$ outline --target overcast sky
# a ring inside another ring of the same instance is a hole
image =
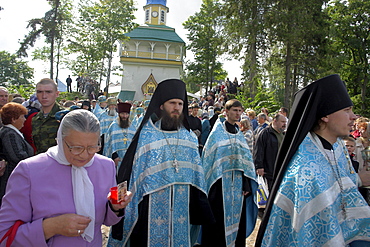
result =
[[[19,47],[19,40],[23,40],[24,36],[29,32],[26,28],[28,20],[44,16],[45,12],[49,10],[50,6],[47,2],[47,0],[9,0],[5,1],[2,1],[0,5],[4,10],[0,10],[0,50],[5,50],[11,53],[15,53]],[[179,36],[187,43],[188,42],[186,37],[187,31],[183,28],[182,23],[188,19],[192,15],[196,12],[199,12],[203,0],[187,0],[185,5],[183,1],[177,0],[167,0],[167,7],[169,8],[169,12],[167,16],[167,25],[174,28]],[[224,68],[228,73],[230,78],[238,77],[240,82],[241,71],[239,63],[234,61],[234,62],[225,61]],[[33,61],[28,64],[35,69],[35,76],[34,80],[37,81],[44,77],[48,77],[48,75],[43,72],[49,66],[39,61]],[[135,0],[137,11],[135,14],[136,18],[135,22],[139,24],[144,24],[144,12],[143,8],[146,4],[147,0]],[[71,73],[67,70],[62,70],[59,77],[62,81]],[[43,38],[42,38],[36,42],[36,46],[40,47],[42,46]],[[188,50],[187,55],[188,59],[193,57]]]

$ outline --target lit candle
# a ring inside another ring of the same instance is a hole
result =
[[[118,192],[117,187],[113,187],[111,188],[110,189],[110,195],[111,203],[114,204],[119,204],[118,199]]]

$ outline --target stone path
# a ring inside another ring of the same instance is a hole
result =
[[[104,225],[101,227],[102,235],[103,245],[101,246],[105,247],[107,243],[108,238],[110,229],[111,228]]]
[[[261,220],[257,218],[257,219],[254,231],[252,233],[246,240],[246,247],[252,247],[254,246],[258,231],[261,221]]]
[[[257,219],[256,225],[254,230],[250,236],[246,239],[246,247],[253,247],[254,245],[257,234],[261,221],[260,219]],[[111,228],[104,226],[101,227],[101,228],[103,236],[103,245],[101,246],[105,247],[107,243],[107,241],[109,234],[109,229]]]

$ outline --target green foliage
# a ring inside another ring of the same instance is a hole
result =
[[[32,53],[32,58],[33,60],[37,60],[48,61],[50,57],[50,47],[45,46],[41,48],[36,48]]]
[[[263,62],[264,54],[268,48],[265,43],[268,41],[265,26],[264,14],[267,7],[268,2],[255,0],[246,0],[242,1],[236,0],[228,0],[221,6],[219,12],[224,18],[224,25],[223,29],[224,45],[228,53],[232,55],[236,60],[242,61],[243,76],[242,80],[245,80],[245,84],[249,89],[248,96],[253,98],[257,92],[257,88],[261,77],[261,62]]]
[[[63,99],[67,100],[71,100],[74,101],[75,97],[79,97],[79,99],[84,99],[84,97],[81,93],[77,92],[71,92],[73,93],[65,92],[60,92],[59,95],[56,100],[58,102]]]
[[[216,81],[224,79],[227,74],[219,60],[220,56],[228,55],[241,61],[243,65],[244,94],[238,96],[246,107],[258,109],[265,106],[272,111],[282,105],[289,107],[295,91],[313,81],[329,74],[338,73],[345,82],[355,105],[355,112],[370,116],[369,99],[369,51],[370,1],[356,0],[298,0],[294,1],[222,0],[203,0],[201,9],[182,24],[188,31],[189,44],[187,48],[195,54],[194,62],[187,62],[183,79],[187,84],[188,92],[197,92],[200,86],[210,88]],[[30,31],[22,42],[17,55],[27,56],[27,50],[34,45],[38,37],[45,36],[48,46],[33,52],[34,59],[50,60],[52,73],[54,56],[63,63],[77,75],[85,75],[95,78],[106,78],[106,84],[110,81],[112,55],[117,49],[118,42],[126,39],[125,33],[135,28],[133,13],[135,9],[132,0],[81,0],[78,9],[78,14],[72,18],[72,7],[71,0],[48,0],[51,8],[43,17],[30,20],[28,24]],[[22,66],[13,68],[16,74],[0,80],[21,84],[30,82],[30,70],[20,73]],[[11,70],[1,69],[2,76]],[[13,67],[7,64],[4,68]]]
[[[285,105],[290,105],[293,93],[301,86],[312,80],[317,79],[321,72],[328,68],[322,69],[322,60],[325,56],[328,27],[326,14],[322,11],[322,7],[326,1],[318,0],[307,0],[287,1],[229,0],[221,2],[219,14],[225,16],[222,22],[224,44],[229,54],[243,62],[243,79],[248,92],[248,97],[254,98],[261,87],[261,82],[267,81],[269,86],[266,90],[275,91],[279,100]]]
[[[77,59],[69,62],[67,66],[77,74],[97,78],[107,77],[106,82],[107,86],[110,82],[110,73],[116,69],[112,67],[113,52],[117,52],[117,41],[123,41],[127,39],[126,33],[138,26],[133,21],[136,17],[132,14],[136,10],[132,0],[100,0],[95,2],[87,1],[82,1],[79,7],[79,13],[80,17],[75,25],[71,30],[68,48],[68,51],[77,55]]]
[[[252,109],[258,112],[263,108],[267,108],[271,113],[277,111],[282,106],[280,102],[276,100],[276,98],[273,91],[268,91],[261,88],[260,89],[259,87],[258,92],[254,98],[247,98],[244,93],[237,94],[235,98],[241,102],[245,110],[246,109]]]
[[[336,0],[331,2],[326,11],[330,17],[331,27],[331,40],[330,47],[337,55],[334,60],[337,69],[336,73],[340,73],[341,77],[347,84],[350,93],[353,97],[353,101],[355,105],[354,110],[363,115],[370,116],[369,103],[369,93],[370,89],[369,80],[369,62],[370,40],[369,32],[370,20],[370,1],[355,0],[343,1]]]
[[[351,99],[354,105],[353,107],[353,111],[356,115],[357,114],[368,117],[370,116],[370,112],[369,109],[362,109],[362,106],[365,105],[370,105],[370,97],[366,97],[365,102],[363,102],[361,98],[361,94],[359,94],[352,96]]]
[[[212,72],[212,78],[211,77],[208,82],[203,80],[208,80],[204,78],[204,72],[207,71],[203,63],[193,62],[189,62],[186,66],[186,70],[187,72],[182,79],[187,85],[187,90],[190,92],[194,93],[200,90],[200,86],[207,86],[207,82],[210,87],[216,85],[215,81],[223,80],[227,75],[226,71],[222,69],[222,65],[220,62],[216,62]],[[212,79],[212,83],[211,82]]]
[[[7,83],[7,86],[10,85],[18,86],[23,85],[28,85],[32,83],[33,76],[34,70],[28,66],[26,62],[22,61],[14,54],[13,55],[5,51],[0,51],[0,83],[2,84]]]
[[[205,86],[206,91],[211,88],[211,82],[219,78],[224,79],[227,74],[222,68],[222,64],[217,61],[222,53],[222,48],[223,40],[221,34],[222,22],[222,18],[218,15],[219,5],[218,1],[212,0],[203,0],[203,3],[199,12],[196,13],[183,23],[183,26],[190,32],[187,36],[190,42],[187,48],[188,48],[195,53],[195,62],[189,63],[186,69],[187,73],[185,77],[190,78],[192,84]]]
[[[38,38],[43,35],[47,44],[49,44],[49,47],[40,49],[34,53],[34,59],[39,59],[50,62],[50,78],[54,78],[54,68],[55,64],[54,61],[56,56],[56,66],[58,69],[60,57],[60,48],[62,44],[66,28],[71,21],[72,16],[71,11],[72,7],[71,0],[48,0],[51,7],[51,9],[45,13],[44,17],[31,19],[28,23],[27,28],[30,28],[30,31],[20,43],[21,46],[17,52],[18,56],[27,58],[28,54],[27,50],[33,47]]]
[[[28,99],[35,93],[35,87],[33,84],[30,84],[26,85],[8,85],[6,86],[10,94],[11,93],[15,93],[20,94],[23,98]]]

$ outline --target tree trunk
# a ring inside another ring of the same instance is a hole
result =
[[[363,82],[361,88],[361,98],[362,100],[361,105],[361,109],[362,111],[366,111],[366,99],[367,87],[369,80],[366,74],[364,74],[364,77]]]
[[[294,95],[297,90],[298,84],[298,79],[299,67],[296,63],[294,66],[293,79],[291,85],[290,95],[288,101],[289,99],[289,103],[285,107],[291,108],[293,102],[292,102],[294,98]]]
[[[57,54],[56,69],[56,79],[55,77],[56,82],[58,81],[59,71],[60,58],[60,54],[61,40],[58,40],[57,50]]]
[[[250,96],[253,100],[256,95],[257,91],[257,77],[256,79],[257,73],[257,50],[256,43],[254,42],[252,42],[250,46],[250,73],[249,77],[250,87]]]
[[[257,71],[258,64],[257,63],[257,46],[256,42],[257,38],[257,30],[256,30],[252,28],[251,31],[251,36],[249,37],[250,41],[250,71],[249,75],[250,91],[250,96],[253,100],[254,99],[257,93]],[[253,26],[257,26],[258,22],[258,6],[257,1],[254,1],[254,2],[252,6],[252,20]]]
[[[285,86],[284,101],[284,105],[287,106],[289,105],[289,101],[291,88],[291,72],[292,56],[291,45],[289,41],[286,45],[286,52],[285,71]]]
[[[102,58],[101,65],[100,75],[99,82],[99,90],[100,92],[101,84],[103,79],[103,75],[104,71],[103,73],[104,69],[104,58]]]
[[[55,2],[55,8],[54,15],[52,21],[52,27],[50,41],[51,45],[50,46],[51,51],[50,52],[50,79],[53,79],[53,75],[54,57],[54,46],[55,38],[56,22],[58,13],[58,9],[61,1],[57,0]]]
[[[108,92],[110,80],[111,66],[113,53],[112,50],[111,50],[109,54],[108,63],[107,79],[106,80],[106,93],[108,96]],[[113,48],[113,43],[112,46]]]

